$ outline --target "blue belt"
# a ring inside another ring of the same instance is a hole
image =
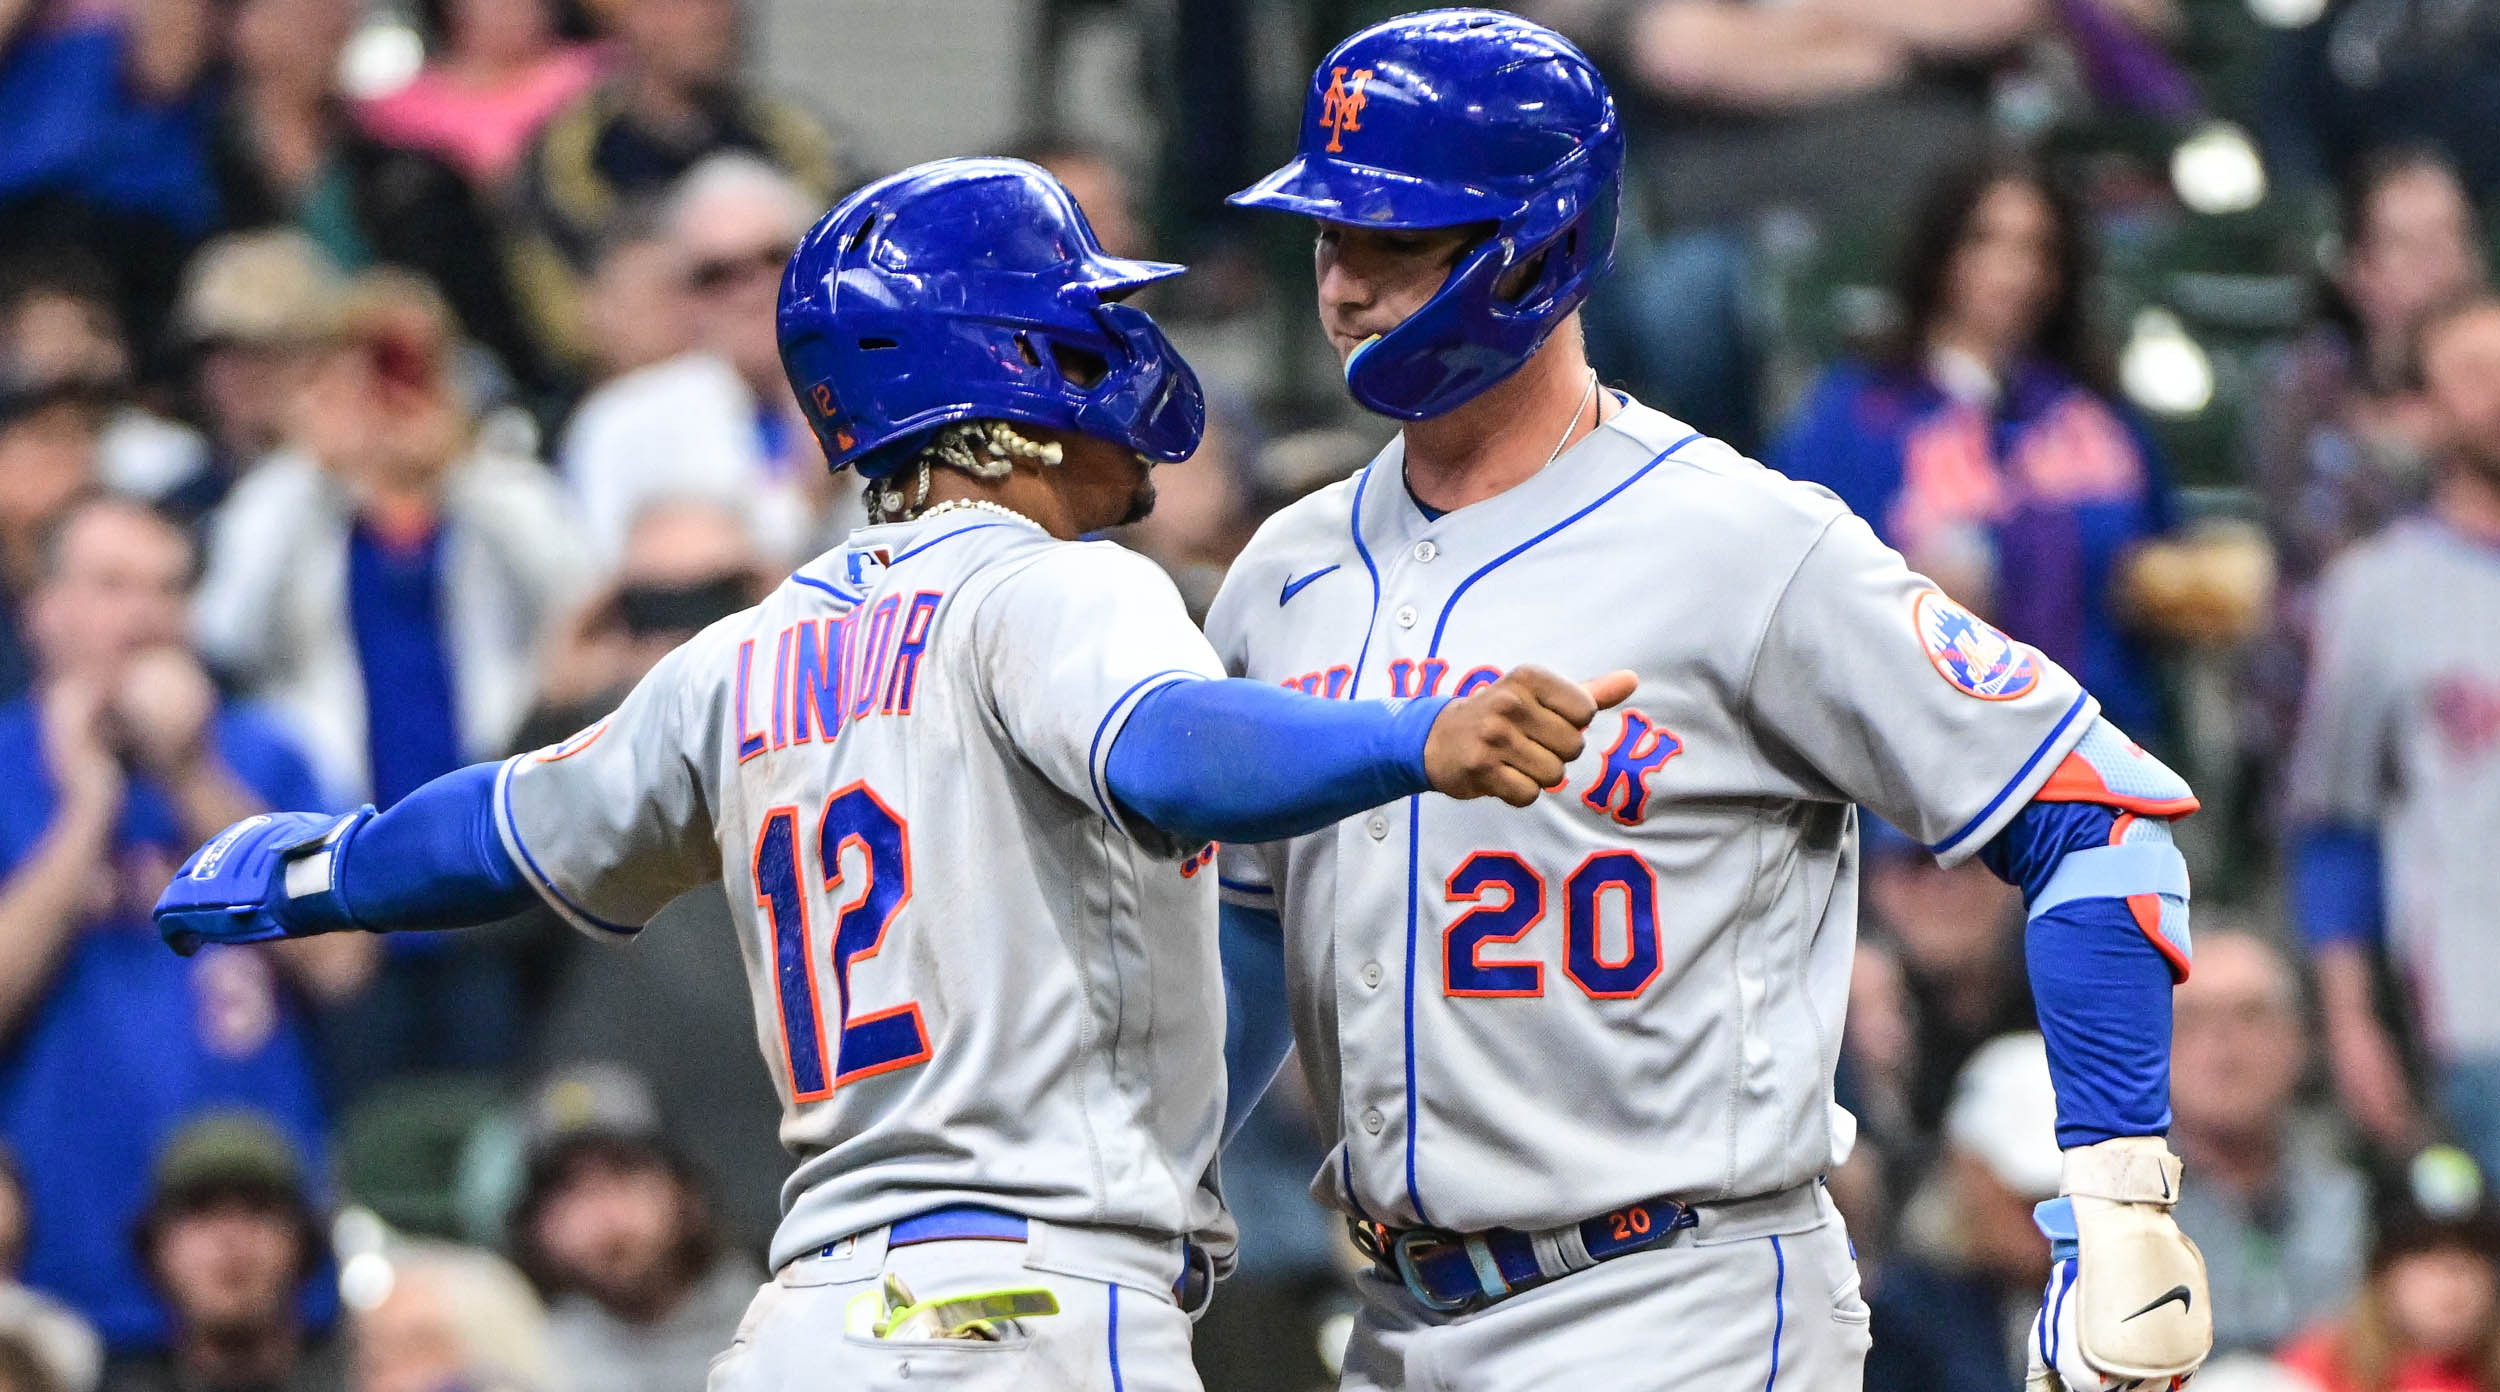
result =
[[[1671,1200],[1655,1199],[1622,1207],[1565,1229],[1542,1234],[1500,1228],[1469,1235],[1436,1228],[1393,1229],[1360,1221],[1351,1224],[1357,1246],[1427,1308],[1447,1313],[1478,1309],[1592,1265],[1662,1244],[1677,1232],[1699,1226],[1693,1209]],[[1577,1264],[1556,1240],[1574,1228],[1587,1261]],[[1537,1255],[1540,1236],[1553,1254],[1553,1269]]]
[[[957,1205],[936,1209],[893,1223],[888,1230],[888,1249],[936,1241],[972,1240],[1025,1241],[1028,1233],[1027,1221],[1021,1216],[972,1205]]]
[[[971,1240],[1026,1241],[1028,1234],[1027,1220],[1019,1215],[973,1205],[956,1205],[934,1209],[896,1222],[888,1228],[886,1248],[891,1249],[929,1242]],[[1173,1288],[1175,1300],[1185,1310],[1194,1312],[1203,1305],[1212,1288],[1212,1269],[1193,1244],[1183,1243],[1183,1269]]]

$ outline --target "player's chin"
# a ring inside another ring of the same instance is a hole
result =
[[[1150,470],[1142,462],[1137,479],[1129,498],[1127,509],[1117,525],[1125,526],[1140,522],[1150,515],[1156,505],[1157,494]]]

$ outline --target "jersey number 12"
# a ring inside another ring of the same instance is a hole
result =
[[[845,1083],[925,1062],[931,1053],[919,1006],[912,1002],[862,1015],[852,1014],[851,970],[855,962],[876,955],[893,920],[911,896],[911,875],[907,823],[863,783],[852,783],[829,797],[818,820],[815,845],[820,882],[829,902],[836,902],[831,959],[837,1005],[833,1052],[828,1052],[810,920],[809,897],[801,876],[799,811],[787,806],[770,809],[763,818],[753,856],[756,903],[771,916],[774,982],[794,1102],[821,1101]],[[847,901],[836,898],[847,884],[845,854],[851,854],[860,878]]]

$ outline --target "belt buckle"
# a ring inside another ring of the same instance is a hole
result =
[[[1392,1267],[1411,1296],[1428,1309],[1441,1313],[1463,1313],[1478,1307],[1484,1298],[1481,1288],[1455,1298],[1436,1295],[1423,1277],[1414,1255],[1416,1249],[1428,1246],[1451,1246],[1459,1244],[1458,1236],[1439,1229],[1418,1228],[1395,1231],[1391,1236],[1387,1249]]]

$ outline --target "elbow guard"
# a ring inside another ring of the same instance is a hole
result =
[[[2028,907],[2032,918],[2074,900],[2105,897],[2123,900],[2137,925],[2168,962],[2175,982],[2187,979],[2192,959],[2188,872],[2168,823],[2197,811],[2200,804],[2185,780],[2103,718],[2098,718],[2034,797],[2035,802],[2093,803],[2118,812],[2107,846],[2068,850]]]

